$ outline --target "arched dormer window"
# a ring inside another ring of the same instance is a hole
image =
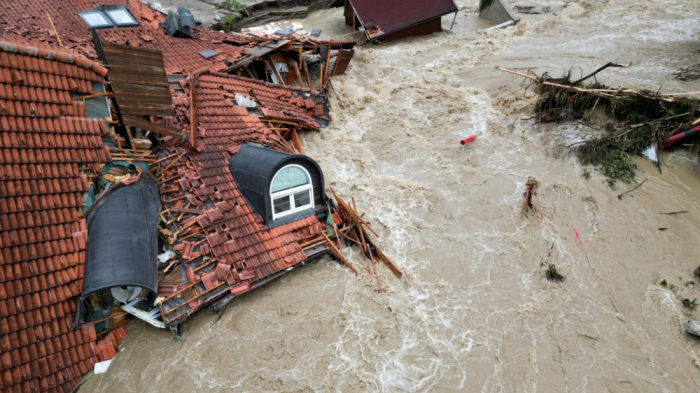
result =
[[[237,152],[232,155],[229,161],[230,169],[238,189],[253,212],[261,216],[267,226],[271,228],[315,215],[324,218],[327,213],[323,173],[317,163],[309,157],[270,149],[256,143],[243,143]]]
[[[273,219],[277,219],[284,216],[308,209],[312,209],[314,206],[313,185],[309,174],[307,170],[301,166],[292,164],[284,167],[276,173],[271,183],[270,190],[270,197],[272,204]]]

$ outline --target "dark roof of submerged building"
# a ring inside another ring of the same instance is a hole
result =
[[[82,375],[92,369],[95,363],[116,352],[114,341],[97,346],[94,325],[86,324],[80,329],[71,329],[77,298],[81,293],[87,234],[86,222],[77,213],[84,203],[83,197],[88,188],[88,180],[81,167],[110,161],[110,152],[102,143],[101,136],[106,129],[104,119],[87,118],[85,105],[70,98],[72,93],[87,95],[93,93],[92,83],[101,81],[108,70],[72,51],[56,51],[0,42],[0,385],[4,391],[72,391],[78,384]]]
[[[378,29],[387,34],[451,13],[457,12],[458,9],[453,0],[385,0],[381,1],[373,0],[348,0],[352,6],[361,22],[368,31]]]

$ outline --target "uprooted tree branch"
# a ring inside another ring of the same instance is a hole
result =
[[[622,87],[612,88],[597,81],[596,74],[608,68],[625,68],[632,65],[608,63],[582,78],[572,81],[571,71],[559,78],[554,78],[546,73],[539,76],[531,72],[527,74],[499,67],[497,69],[529,79],[540,97],[536,105],[536,120],[541,123],[555,123],[576,122],[585,126],[589,131],[582,140],[567,146],[574,151],[582,163],[597,166],[608,179],[612,187],[617,179],[629,183],[635,180],[636,165],[630,156],[639,155],[650,147],[658,158],[658,150],[669,148],[684,138],[700,131],[700,118],[696,118],[699,112],[700,100],[689,97],[700,95],[700,93],[663,94],[647,90],[636,90]],[[693,152],[698,153],[700,144],[696,143],[684,143],[683,147],[691,147]]]

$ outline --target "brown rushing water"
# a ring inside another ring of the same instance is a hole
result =
[[[487,33],[480,30],[490,25],[476,17],[476,1],[461,1],[455,30],[378,46],[368,45],[360,48],[346,75],[333,80],[341,99],[333,97],[332,126],[304,136],[305,150],[323,166],[328,184],[345,197],[353,195],[381,235],[380,245],[406,272],[402,281],[381,266],[382,294],[354,248],[344,250],[364,273],[356,278],[348,270],[324,257],[234,301],[219,315],[203,310],[186,324],[186,341],[174,341],[169,333],[137,321],[129,325],[123,348],[106,374],[90,377],[81,392],[375,391],[594,392],[697,392],[700,388],[700,341],[684,334],[682,322],[689,315],[678,299],[700,297],[699,287],[685,288],[699,262],[700,184],[693,159],[678,153],[667,156],[663,176],[648,162],[640,159],[639,180],[650,180],[621,201],[607,185],[598,173],[589,180],[582,178],[583,169],[572,157],[556,158],[550,153],[562,141],[550,130],[537,127],[530,120],[533,97],[520,91],[520,78],[493,70],[495,65],[558,74],[574,66],[588,71],[609,61],[626,62],[635,58],[635,67],[605,72],[606,83],[676,91],[698,91],[696,83],[675,81],[671,73],[682,66],[699,62],[700,2],[677,0],[578,1],[557,15],[524,15],[519,26]],[[344,25],[340,8],[314,13],[303,24],[324,29],[324,36],[339,37],[350,32]],[[519,207],[528,175],[543,183],[534,201],[545,222],[521,215]],[[553,244],[551,260],[567,278],[563,284],[547,282],[541,265]],[[459,147],[458,140],[474,132],[479,138],[467,147]],[[676,286],[676,293],[657,285],[663,277]],[[676,217],[657,213],[680,210],[690,211]],[[570,126],[560,126],[556,134],[567,133]],[[581,234],[582,246],[573,234],[573,227]]]

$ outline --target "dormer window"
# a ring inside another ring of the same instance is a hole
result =
[[[308,172],[302,167],[298,165],[288,165],[277,172],[273,179],[270,189],[272,204],[273,219],[277,219],[304,210],[314,208],[313,187]]]
[[[230,169],[239,190],[252,210],[263,218],[266,225],[271,228],[308,217],[314,215],[325,217],[327,213],[323,174],[317,163],[309,157],[270,149],[255,143],[243,143],[229,161]]]
[[[140,26],[136,20],[130,13],[126,7],[119,5],[106,5],[87,11],[79,12],[79,14],[86,24],[91,28],[119,27]]]

